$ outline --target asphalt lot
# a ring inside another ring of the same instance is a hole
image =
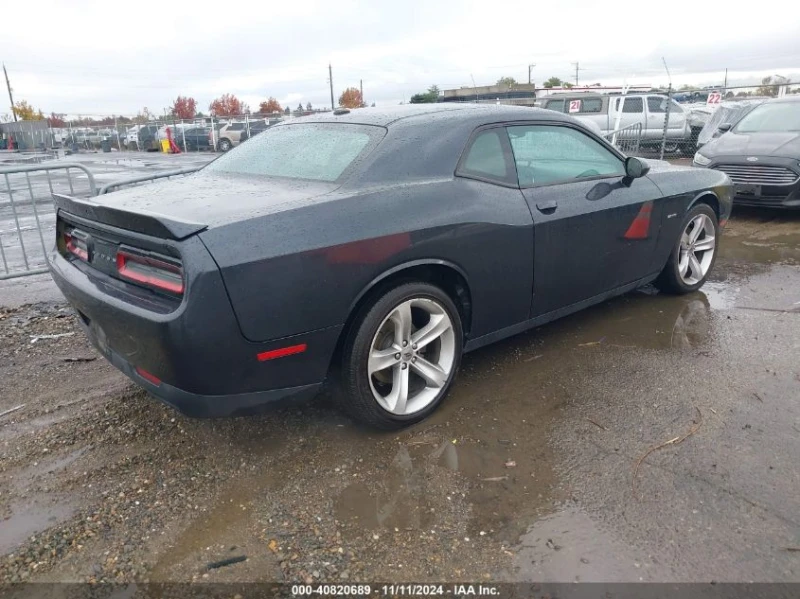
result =
[[[448,400],[432,418],[400,434],[380,434],[358,427],[335,411],[327,398],[251,418],[208,421],[187,419],[149,398],[96,355],[77,329],[72,314],[44,278],[0,282],[0,313],[0,411],[25,405],[0,419],[0,580],[79,581],[449,581],[453,580],[572,581],[800,581],[800,335],[800,214],[736,210],[725,234],[713,278],[700,293],[670,298],[647,288],[465,356],[461,376]],[[208,562],[245,555],[246,561],[208,571]]]
[[[55,216],[51,199],[51,191],[81,197],[90,197],[90,188],[87,175],[82,171],[73,169],[69,176],[63,171],[53,171],[49,182],[46,173],[16,174],[0,177],[0,242],[2,249],[0,260],[0,275],[18,273],[46,266],[43,247],[50,243],[55,225]],[[85,165],[93,174],[97,187],[115,181],[140,175],[203,165],[215,157],[213,153],[195,153],[176,155],[141,152],[88,153],[65,156],[62,160],[48,162],[48,164],[77,163]],[[0,166],[14,168],[14,164],[4,163]]]

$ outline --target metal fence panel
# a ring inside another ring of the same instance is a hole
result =
[[[48,245],[47,239],[52,239],[55,226],[55,213],[52,201],[52,193],[65,193],[79,197],[91,197],[98,194],[93,175],[84,165],[76,163],[55,163],[56,164],[20,165],[0,168],[0,262],[0,280],[46,272]]]

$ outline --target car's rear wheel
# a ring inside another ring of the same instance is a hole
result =
[[[665,266],[654,284],[661,290],[670,293],[684,294],[697,290],[704,284],[716,260],[717,241],[719,237],[719,228],[717,216],[713,209],[706,204],[698,204],[687,213],[681,226],[681,233]]]
[[[230,140],[224,138],[222,139],[221,139],[218,146],[220,151],[225,152],[229,151],[232,147],[232,144]]]
[[[341,406],[356,420],[381,429],[398,429],[423,420],[437,408],[448,392],[459,366],[463,347],[462,325],[458,311],[449,296],[439,288],[426,283],[412,282],[400,285],[387,291],[365,310],[349,334],[343,349],[340,392],[338,396]]]

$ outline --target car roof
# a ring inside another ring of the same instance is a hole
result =
[[[564,121],[565,115],[552,111],[530,107],[489,104],[457,103],[432,103],[426,104],[402,105],[389,108],[367,108],[355,109],[343,114],[325,113],[303,117],[277,125],[283,126],[301,122],[342,123],[373,125],[388,127],[398,123],[412,120],[449,119],[477,124],[504,121],[536,119],[543,120]]]

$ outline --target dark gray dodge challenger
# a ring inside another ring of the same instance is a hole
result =
[[[57,238],[50,262],[52,276],[74,308],[93,343],[108,360],[155,396],[191,416],[245,415],[265,403],[316,394],[327,379],[335,383],[337,400],[354,418],[381,428],[400,428],[425,418],[438,407],[453,383],[462,354],[651,282],[664,292],[687,293],[702,287],[715,261],[718,237],[731,212],[732,185],[724,173],[627,158],[574,119],[552,111],[507,106],[438,104],[384,109],[341,110],[272,127],[184,179],[119,191],[88,202],[56,194]]]

